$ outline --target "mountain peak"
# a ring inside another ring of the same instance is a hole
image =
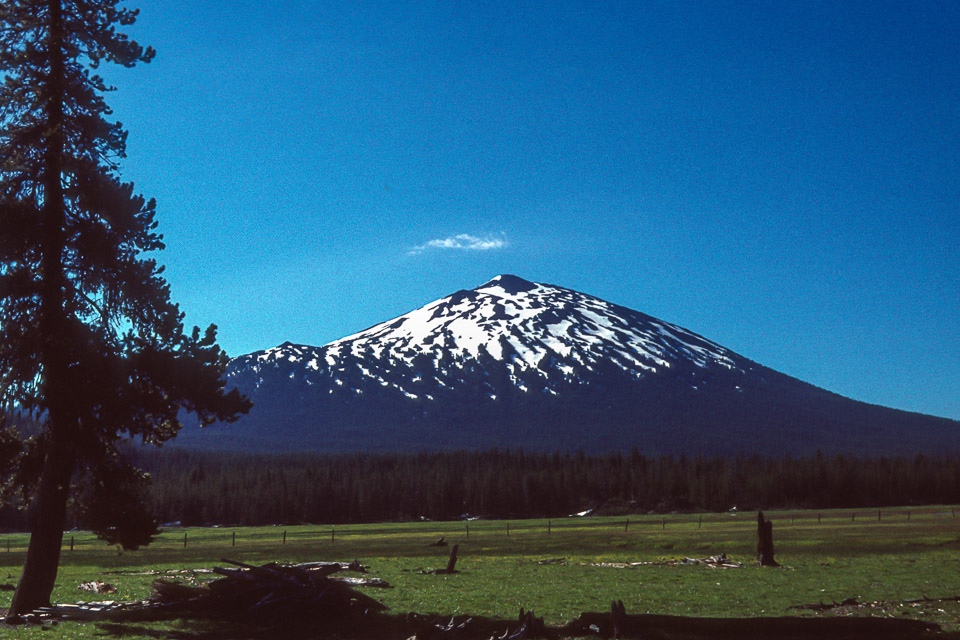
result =
[[[960,450],[957,423],[853,402],[765,368],[687,329],[570,289],[503,274],[472,290],[461,290],[408,313],[318,348],[288,343],[232,360],[226,375],[229,383],[254,400],[255,407],[238,428],[278,449],[294,451],[310,447],[345,450],[517,447],[528,449],[591,450],[638,447],[647,452],[727,452],[806,453],[818,449],[853,452],[898,452],[908,441],[917,451]]]
[[[517,276],[509,274],[501,274],[477,288],[477,290],[496,287],[501,289],[510,294],[517,294],[535,289],[537,285]]]

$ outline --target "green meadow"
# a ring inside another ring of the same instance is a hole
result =
[[[623,600],[628,613],[739,617],[819,614],[788,609],[793,605],[838,602],[848,598],[875,605],[840,609],[818,615],[879,615],[908,617],[936,622],[949,631],[960,631],[960,607],[954,602],[905,603],[901,601],[960,596],[960,519],[953,508],[928,506],[877,511],[767,511],[774,524],[774,541],[779,568],[761,568],[753,565],[756,543],[756,512],[491,521],[394,523],[281,527],[167,528],[149,548],[123,553],[84,532],[67,532],[54,601],[137,600],[149,596],[155,571],[210,569],[226,557],[250,563],[360,560],[374,576],[388,581],[393,588],[363,588],[396,612],[464,614],[515,619],[519,608],[532,609],[550,624],[564,624],[585,611],[606,611],[611,600]],[[25,555],[26,534],[0,534],[0,609],[7,607]],[[56,637],[93,638],[116,634],[107,624],[63,622],[55,628]],[[720,570],[702,565],[626,564],[713,556],[722,553],[745,566]],[[146,637],[190,633],[192,622],[177,621],[127,626]],[[445,567],[450,547],[427,546],[442,536],[449,545],[459,544],[459,573],[445,576],[425,575],[418,570]],[[11,638],[50,637],[50,630],[24,626],[2,629]],[[116,586],[116,594],[99,595],[80,590],[77,585],[95,579]],[[184,581],[203,582],[216,577],[204,571],[175,574]]]

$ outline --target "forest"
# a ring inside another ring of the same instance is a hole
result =
[[[719,456],[645,456],[638,452],[589,455],[578,453],[532,454],[517,450],[386,454],[310,454],[258,455],[214,453],[170,448],[130,450],[134,462],[151,474],[151,504],[160,523],[255,525],[270,524],[331,523],[521,517],[558,517],[588,510],[608,514],[789,508],[851,508],[960,503],[960,458],[954,455],[935,456],[867,457],[816,455],[807,457]],[[28,513],[7,508],[0,511],[0,530],[26,530]]]

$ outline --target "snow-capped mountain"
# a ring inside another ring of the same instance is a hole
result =
[[[318,348],[288,344],[239,359],[244,367],[256,372],[276,367],[279,361],[298,362],[317,375],[306,373],[307,384],[329,377],[334,385],[328,392],[362,394],[364,385],[345,388],[346,381],[359,378],[398,391],[409,398],[433,400],[422,381],[427,374],[443,388],[463,385],[462,366],[469,361],[497,363],[517,389],[555,394],[560,386],[587,384],[597,367],[615,365],[633,379],[671,369],[671,363],[686,362],[704,369],[717,366],[738,371],[735,354],[684,329],[589,296],[555,286],[535,284],[510,275],[501,275],[472,291],[461,291],[390,321]],[[490,381],[481,384],[493,397],[497,394]]]
[[[593,451],[632,447],[651,452],[862,450],[888,451],[910,434],[920,449],[958,443],[956,422],[857,403],[772,371],[686,329],[575,291],[503,274],[473,290],[462,290],[394,319],[320,347],[287,344],[234,359],[228,369],[228,381],[254,400],[254,410],[237,424],[184,434],[187,442],[213,446],[253,446],[280,450],[323,449],[330,450],[512,447]]]

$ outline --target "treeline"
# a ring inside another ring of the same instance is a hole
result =
[[[186,525],[214,524],[331,523],[458,518],[467,514],[494,518],[562,516],[592,508],[607,513],[689,511],[723,511],[731,509],[878,507],[906,505],[960,503],[960,456],[863,457],[818,455],[804,458],[668,456],[648,457],[637,453],[590,456],[582,454],[532,454],[519,451],[455,452],[396,454],[342,454],[250,455],[140,449],[133,454],[138,464],[152,474],[152,501],[160,522],[181,522]],[[27,526],[23,512],[0,511],[0,529],[19,529]]]

